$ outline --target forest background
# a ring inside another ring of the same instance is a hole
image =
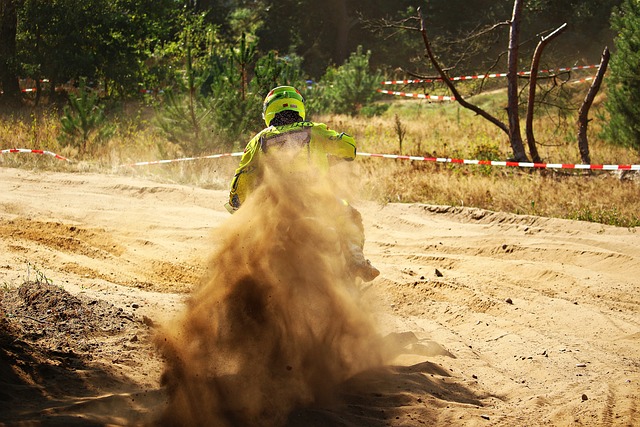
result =
[[[355,136],[362,151],[501,161],[511,156],[509,140],[498,128],[455,103],[440,103],[398,98],[376,92],[382,80],[438,76],[426,57],[416,8],[420,7],[438,60],[452,76],[506,71],[513,1],[457,0],[401,1],[213,0],[207,1],[141,0],[1,0],[0,9],[0,148],[49,149],[76,161],[68,164],[53,159],[0,155],[2,166],[112,170],[121,173],[146,173],[157,177],[224,189],[238,159],[181,162],[154,169],[121,168],[130,162],[205,155],[242,149],[251,135],[264,127],[260,115],[263,96],[276,84],[293,84],[304,92],[310,119],[324,121]],[[357,172],[363,196],[378,200],[471,206],[527,214],[555,216],[632,227],[640,225],[638,182],[627,174],[511,169],[361,158]],[[565,23],[568,29],[544,51],[541,69],[598,64],[605,46],[614,46],[621,27],[613,19],[624,0],[531,0],[523,3],[518,69],[527,70],[538,41]],[[589,72],[564,71],[548,73],[539,83],[535,126],[543,160],[556,163],[578,162],[576,114],[590,85],[579,83]],[[608,91],[601,91],[593,104],[589,132],[593,163],[638,164],[638,140],[622,140],[606,130],[612,118],[606,107]],[[498,78],[459,83],[463,96],[505,121],[506,83]],[[445,85],[435,82],[392,88],[427,95],[450,95]],[[528,80],[523,77],[520,88],[523,111]],[[630,13],[638,13],[635,0],[627,0]]]

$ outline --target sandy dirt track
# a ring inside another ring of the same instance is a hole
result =
[[[334,403],[295,411],[289,418],[289,426],[420,426],[424,425],[481,426],[594,425],[640,426],[640,235],[637,231],[582,222],[513,215],[465,208],[399,204],[380,205],[363,201],[355,204],[364,217],[367,239],[365,251],[382,275],[362,289],[362,296],[373,308],[380,335],[393,334],[404,351],[387,365],[358,374],[338,387]],[[164,396],[159,384],[163,363],[151,342],[155,327],[173,318],[203,274],[219,230],[230,217],[223,207],[227,192],[158,182],[142,178],[103,174],[37,172],[0,167],[0,285],[2,325],[0,343],[0,425],[141,425],[163,406]],[[67,294],[30,294],[19,286],[44,275]],[[77,312],[83,315],[90,327],[78,325]]]

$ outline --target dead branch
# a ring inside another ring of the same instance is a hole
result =
[[[610,57],[610,52],[608,47],[605,47],[602,56],[598,72],[579,110],[578,117],[578,144],[582,162],[586,164],[590,164],[590,157],[587,133],[588,121],[588,113],[599,90],[607,70]]]
[[[414,72],[409,71],[402,69],[401,70],[402,72],[407,75],[414,78],[424,80],[442,81],[443,79],[441,75],[433,76],[427,76]],[[451,70],[453,68],[444,68],[443,71],[447,72]]]
[[[373,31],[381,32],[388,29],[396,30],[391,34],[396,34],[402,30],[417,31],[416,26],[408,24],[416,19],[412,17],[401,20],[395,21],[383,18],[374,20],[368,19],[363,19],[361,14],[359,16],[364,28]],[[390,36],[387,36],[386,39],[390,38]]]
[[[507,126],[499,120],[479,107],[466,101],[462,97],[446,72],[445,72],[433,53],[431,47],[426,31],[426,25],[422,9],[418,8],[418,13],[421,24],[420,29],[427,54],[434,67],[457,101],[463,107],[469,109],[492,123],[498,127],[508,135],[509,135],[509,130]]]
[[[463,43],[467,43],[470,41],[492,32],[496,29],[503,26],[510,26],[510,21],[504,21],[492,25],[482,30],[475,32],[464,38],[455,40],[451,43],[454,44]]]
[[[526,136],[530,154],[534,162],[541,162],[541,159],[537,150],[533,128],[533,122],[538,73],[540,61],[543,51],[550,42],[566,30],[567,24],[565,23],[548,35],[542,37],[535,50],[532,61],[529,79],[529,89],[526,120]]]

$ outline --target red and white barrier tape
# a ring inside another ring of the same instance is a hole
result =
[[[545,169],[569,169],[592,170],[603,170],[610,171],[625,170],[640,171],[640,164],[633,165],[595,164],[565,164],[504,161],[474,160],[415,156],[388,154],[381,154],[358,152],[358,156],[374,158],[379,158],[442,163],[492,166],[515,167]],[[193,161],[203,159],[214,159],[226,157],[239,157],[243,155],[243,152],[231,152],[198,157],[192,157],[134,163],[120,166],[121,167],[128,166],[128,167],[152,165],[164,164],[178,162]],[[50,151],[33,149],[2,149],[0,154],[13,153],[31,153],[51,156],[61,160],[70,161],[66,158]]]
[[[581,164],[564,164],[542,163],[525,162],[503,161],[475,160],[470,160],[446,158],[423,157],[417,156],[382,154],[375,154],[358,152],[358,156],[418,161],[425,161],[441,163],[466,164],[475,165],[500,166],[529,168],[546,169],[579,169],[602,170],[614,171],[617,170],[627,170],[640,171],[640,164],[636,165],[625,165]]]
[[[225,153],[205,156],[197,157],[189,157],[173,159],[166,160],[150,161],[144,162],[140,162],[129,164],[121,165],[118,167],[130,167],[163,164],[179,162],[192,161],[203,159],[213,159],[227,157],[238,157],[243,155],[243,152],[234,152],[232,153]]]
[[[578,84],[592,81],[596,78],[594,77],[588,77],[586,78],[569,82],[569,84]]]
[[[378,154],[359,152],[356,155],[364,157],[394,159],[416,161],[423,161],[443,163],[495,166],[518,167],[528,168],[547,169],[580,169],[603,170],[613,171],[618,170],[629,170],[640,171],[640,164],[636,165],[608,165],[586,164],[564,164],[500,161],[478,160],[468,160],[448,158],[440,158],[402,155],[388,154]],[[243,152],[234,152],[207,156],[145,162],[140,162],[123,166],[139,166],[163,164],[174,162],[189,161],[203,159],[208,159],[226,157],[238,157],[243,155]]]
[[[396,91],[391,91],[387,90],[377,89],[376,91],[380,93],[392,95],[396,96],[400,96],[413,98],[426,99],[440,101],[456,101],[455,97],[451,96],[437,96],[415,93],[404,92]],[[568,84],[579,84],[591,81],[595,79],[595,77],[589,77],[582,79],[568,82]]]
[[[438,101],[455,101],[455,97],[451,96],[441,96],[422,94],[402,92],[377,89],[377,92],[391,95],[407,97],[425,99],[433,100]]]
[[[44,150],[30,149],[4,149],[0,151],[0,154],[15,153],[30,153],[35,154],[48,155],[64,161],[70,162],[70,160],[64,157],[52,152]]]
[[[493,73],[489,74],[484,74],[463,76],[451,77],[450,81],[457,81],[472,80],[490,78],[507,77],[508,73]],[[436,78],[434,79],[423,79],[401,80],[382,81],[381,83],[383,85],[412,84],[413,83],[431,83],[444,80],[441,78]],[[600,68],[599,64],[595,65],[591,65],[552,69],[538,71],[541,73],[548,73],[569,71],[576,70]],[[529,70],[516,73],[521,76],[532,74]]]

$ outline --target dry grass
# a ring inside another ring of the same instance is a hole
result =
[[[640,225],[640,177],[638,173],[623,175],[617,172],[597,172],[558,170],[539,170],[418,162],[373,158],[359,159],[361,189],[363,197],[384,202],[414,202],[460,206],[470,206],[497,211],[593,221],[617,226],[634,227]],[[423,101],[395,101],[385,117],[370,119],[329,116],[321,119],[356,136],[361,152],[399,154],[399,142],[394,118],[396,113],[406,130],[402,154],[465,159],[501,160],[509,158],[512,152],[507,136],[494,125],[455,104],[430,104]],[[576,140],[576,112],[572,111],[564,117],[544,115],[534,123],[539,152],[546,163],[581,163]],[[608,144],[600,139],[601,121],[597,119],[603,112],[599,102],[592,110],[589,136],[592,164],[640,164],[640,158],[637,152]],[[498,95],[482,95],[476,102],[499,116],[506,101]]]
[[[354,179],[362,197],[382,202],[410,202],[477,207],[496,211],[585,220],[620,226],[633,227],[640,225],[640,181],[636,172],[621,178],[620,173],[540,170],[417,162],[360,157],[356,164]],[[225,158],[136,167],[122,166],[136,162],[183,157],[179,148],[162,137],[154,127],[149,111],[130,108],[117,117],[117,133],[107,144],[93,147],[90,153],[84,156],[58,142],[59,120],[57,111],[5,113],[0,121],[0,148],[29,148],[50,150],[76,161],[68,164],[47,156],[13,154],[0,156],[0,166],[126,174],[216,189],[226,189],[239,158]],[[382,117],[368,118],[341,116],[325,116],[312,118],[355,136],[360,152],[383,153],[399,153],[396,114],[405,132],[402,154],[469,159],[504,160],[511,156],[511,148],[505,134],[492,124],[455,104],[436,104],[415,100],[393,100],[388,112]],[[576,140],[575,111],[565,116],[542,115],[535,125],[538,149],[544,161],[552,163],[581,163]],[[613,164],[640,164],[639,153],[605,143],[599,137],[602,106],[598,102],[592,110],[589,135],[592,163]],[[505,96],[496,93],[476,97],[473,101],[504,119]]]

